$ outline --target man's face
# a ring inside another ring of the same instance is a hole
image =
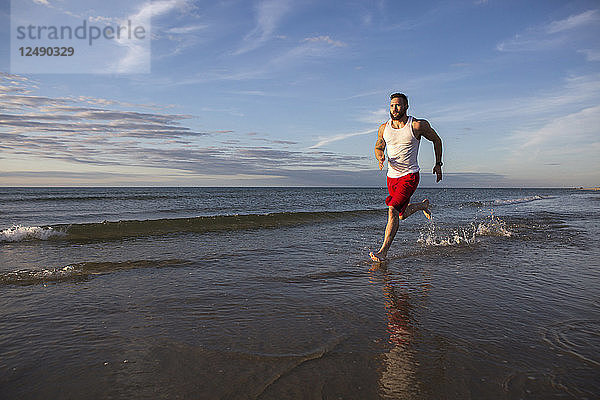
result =
[[[408,107],[403,98],[395,98],[391,99],[390,104],[390,116],[392,120],[399,120],[403,118],[406,114]]]

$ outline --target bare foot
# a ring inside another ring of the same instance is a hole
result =
[[[386,254],[385,254],[378,252],[376,253],[370,252],[369,255],[372,260],[376,262],[382,262],[386,260]]]
[[[426,218],[431,219],[432,217],[431,212],[429,209],[429,201],[430,200],[426,199],[421,203],[424,205],[424,209],[422,210]]]

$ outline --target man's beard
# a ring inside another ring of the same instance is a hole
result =
[[[396,117],[391,113],[393,112],[390,112],[390,118],[393,120],[400,120],[406,115],[406,111],[405,111],[401,113]]]

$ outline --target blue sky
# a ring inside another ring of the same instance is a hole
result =
[[[373,151],[377,126],[388,118],[389,93],[402,90],[409,96],[411,115],[427,119],[443,139],[445,178],[437,187],[559,187],[600,186],[600,4],[596,1],[343,1],[219,1],[201,2],[177,0],[141,1],[122,13],[152,13],[151,73],[111,70],[101,73],[20,74],[10,70],[10,1],[0,1],[0,186],[334,186],[385,186],[385,173],[378,170]],[[424,140],[419,151],[423,186],[433,186],[433,145]],[[103,20],[98,1],[79,1],[77,13],[96,21]],[[31,0],[32,5],[73,14],[66,0]]]

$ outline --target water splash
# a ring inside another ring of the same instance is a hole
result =
[[[507,228],[506,222],[499,218],[491,214],[489,219],[483,221],[478,224],[475,234],[481,236],[499,236],[510,237],[514,234]]]
[[[514,234],[508,229],[505,221],[492,214],[480,223],[474,222],[466,227],[459,227],[453,230],[449,233],[437,233],[438,227],[432,219],[428,225],[426,231],[421,231],[419,239],[417,239],[417,243],[427,246],[442,246],[469,245],[477,241],[477,236],[491,236],[510,237]]]

